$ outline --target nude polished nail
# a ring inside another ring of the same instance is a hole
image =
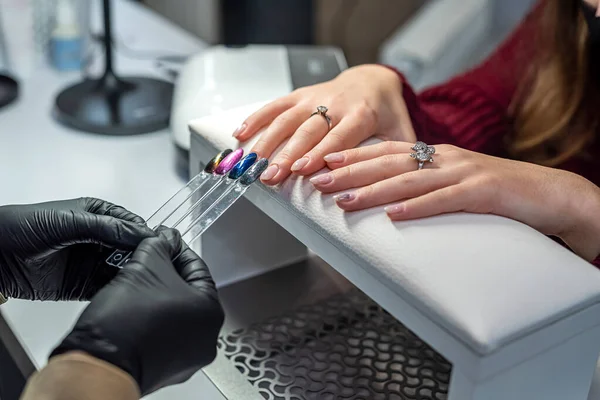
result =
[[[316,176],[310,179],[311,184],[316,185],[325,185],[330,183],[333,181],[333,177],[329,174],[326,174],[328,173],[317,176]]]
[[[244,132],[247,127],[247,125],[248,124],[244,123],[238,127],[233,133],[232,135],[233,137],[237,137],[243,132]]]
[[[390,215],[394,214],[398,214],[402,213],[405,209],[405,205],[402,203],[399,204],[391,205],[384,208],[385,212]]]
[[[344,160],[344,155],[340,153],[333,153],[325,156],[324,155],[324,160],[329,163],[336,163],[343,162]]]
[[[279,170],[279,166],[275,164],[273,164],[266,169],[261,176],[261,180],[266,181],[273,179],[277,174]]]
[[[304,157],[294,162],[291,168],[292,173],[293,172],[296,172],[301,170],[307,165],[310,160],[309,157]]]

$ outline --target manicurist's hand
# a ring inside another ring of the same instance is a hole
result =
[[[9,205],[0,207],[0,292],[6,297],[35,300],[88,300],[116,274],[117,270],[105,263],[108,248],[133,249],[145,238],[155,236],[154,232],[145,225],[143,219],[121,207],[99,199],[89,198],[68,200],[26,205]]]
[[[66,354],[82,352],[112,365],[129,374],[138,384],[141,394],[145,395],[166,386],[183,382],[212,361],[216,354],[217,339],[224,317],[215,286],[207,267],[203,260],[184,244],[177,230],[159,228],[158,236],[144,240],[134,252],[131,259],[109,284],[99,291],[77,321],[73,329],[53,353],[53,357]]]

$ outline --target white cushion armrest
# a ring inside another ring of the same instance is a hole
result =
[[[513,343],[544,331],[544,340],[529,340],[527,348],[552,345],[543,341],[561,341],[600,323],[600,273],[591,265],[528,226],[497,216],[464,214],[448,215],[416,221],[391,223],[381,208],[346,214],[336,206],[331,196],[316,192],[306,178],[291,178],[278,188],[269,188],[260,184],[250,188],[274,199],[292,216],[314,231],[314,235],[347,255],[353,262],[397,296],[399,304],[409,304],[441,330],[479,355],[487,356]],[[230,134],[249,114],[260,106],[256,104],[190,122],[192,135],[200,135],[213,150],[239,146]],[[294,226],[285,227],[294,235]],[[250,197],[256,203],[260,196]],[[252,143],[245,146],[248,150]]]

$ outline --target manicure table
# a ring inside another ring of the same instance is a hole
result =
[[[269,286],[260,286],[262,295],[243,297],[244,308],[257,301],[260,312],[229,312],[221,340],[218,359],[204,372],[227,398],[278,399],[332,398],[488,400],[512,399],[587,400],[600,349],[600,271],[527,225],[492,215],[455,214],[407,222],[390,222],[381,207],[347,214],[336,206],[331,195],[320,195],[304,177],[293,177],[274,189],[260,184],[249,188],[244,201],[237,204],[210,229],[226,231],[226,227],[237,223],[235,232],[229,232],[231,243],[252,243],[235,251],[216,247],[210,236],[201,239],[200,246],[218,281],[229,282],[225,290],[264,276],[293,293],[305,287],[304,298],[287,293],[279,300],[264,301]],[[191,121],[190,169],[195,172],[218,150],[239,145],[230,133],[263,103],[247,106]],[[328,265],[305,277],[301,272],[302,261],[315,255]],[[243,147],[250,149],[254,140]],[[279,268],[295,263],[296,267]]]

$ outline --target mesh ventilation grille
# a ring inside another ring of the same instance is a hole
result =
[[[299,309],[293,313],[264,321],[220,338],[219,349],[258,390],[265,400],[351,399],[396,400],[446,400],[452,365],[359,290],[353,290],[344,294],[335,296],[324,302]]]

